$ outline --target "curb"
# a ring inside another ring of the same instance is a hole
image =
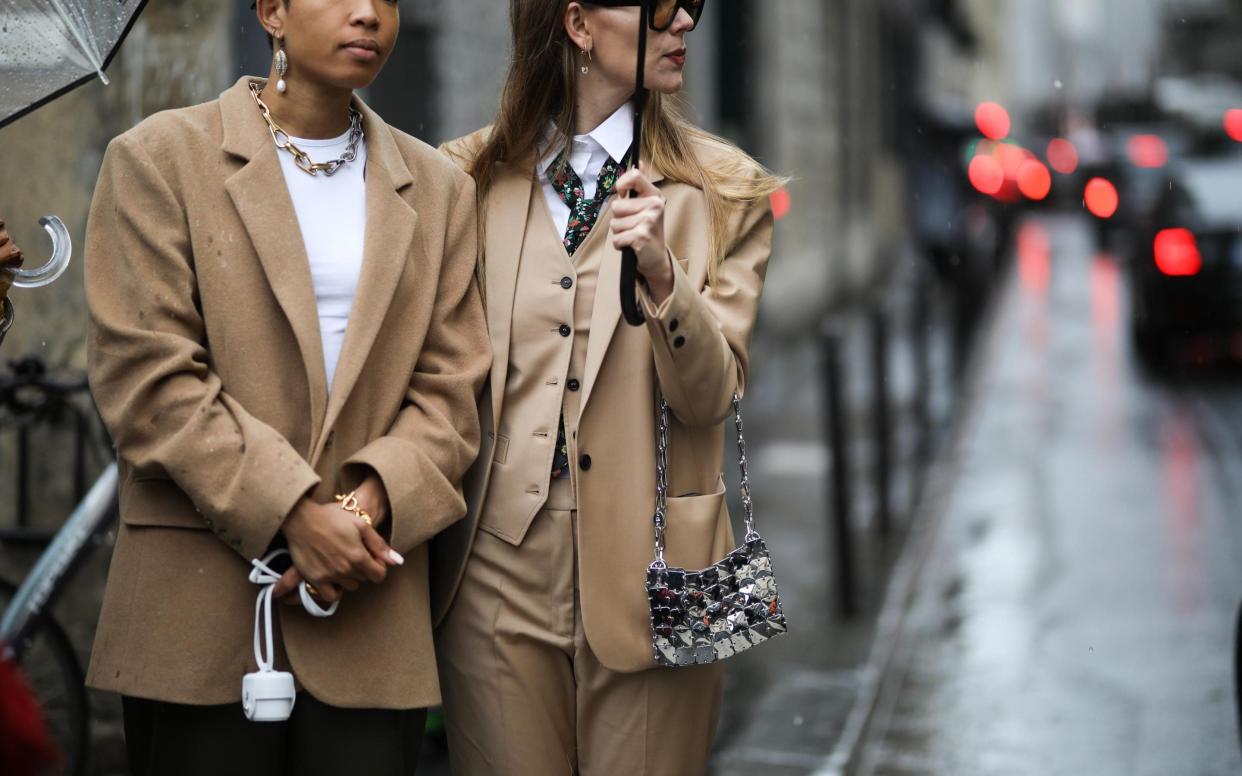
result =
[[[862,761],[863,747],[883,698],[900,687],[902,677],[894,677],[892,669],[911,606],[918,589],[916,584],[939,537],[952,489],[958,477],[963,457],[962,445],[977,421],[978,406],[975,401],[986,378],[985,365],[991,362],[990,356],[998,346],[1000,311],[1009,306],[1010,298],[1017,292],[1012,264],[998,278],[1002,291],[990,303],[981,320],[983,340],[971,355],[962,384],[960,405],[964,410],[953,424],[946,453],[930,469],[927,487],[913,515],[911,527],[888,584],[868,659],[859,672],[859,692],[847,718],[842,734],[813,776],[856,776]]]

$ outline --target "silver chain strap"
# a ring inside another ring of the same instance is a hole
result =
[[[667,524],[667,501],[668,451],[670,431],[667,402],[661,394],[659,402],[659,418],[657,439],[656,506],[654,518],[655,538],[655,560],[652,567],[659,569],[666,568],[665,557],[665,536]],[[745,516],[746,535],[744,542],[761,538],[755,526],[754,512],[748,470],[748,466],[739,394],[735,392],[732,399],[739,457],[738,461],[741,477],[740,489]]]
[[[665,535],[667,511],[667,464],[668,438],[670,432],[667,403],[661,394],[660,399],[657,444],[656,508],[654,517],[655,533],[655,567],[665,568],[664,554],[665,548]]]
[[[737,436],[737,441],[739,456],[738,462],[741,478],[740,488],[745,516],[745,524],[747,531],[744,541],[749,542],[760,537],[756,529],[748,470],[748,463],[743,428],[743,423],[739,395],[735,392],[732,399]]]

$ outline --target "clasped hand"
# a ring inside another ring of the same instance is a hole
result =
[[[665,199],[658,189],[646,176],[643,165],[636,169],[630,169],[616,183],[617,198],[613,201],[610,228],[613,247],[619,250],[628,247],[634,249],[637,257],[638,271],[646,280],[653,302],[658,305],[672,292],[674,280],[673,270],[665,239],[664,225]],[[630,198],[630,192],[635,192],[637,196]]]
[[[359,504],[373,519],[371,526],[336,503],[322,504],[303,497],[282,526],[294,564],[273,587],[273,596],[287,603],[298,601],[294,593],[300,581],[307,580],[318,598],[329,603],[339,600],[345,592],[354,592],[365,582],[382,583],[390,567],[405,563],[402,557],[391,548],[377,530],[388,518],[389,507],[382,483],[376,475],[370,475],[356,492]]]

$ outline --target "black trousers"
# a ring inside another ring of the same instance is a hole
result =
[[[344,774],[366,774],[370,776],[410,776],[414,774],[427,710],[344,709],[325,705],[305,692],[299,692],[290,720],[283,722],[251,722],[244,717],[240,702],[221,706],[190,706],[124,696],[123,701],[124,726],[131,773],[135,776],[337,776]]]

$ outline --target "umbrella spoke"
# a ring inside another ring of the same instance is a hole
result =
[[[109,82],[103,71],[103,57],[96,47],[92,28],[85,16],[85,10],[79,5],[67,6],[64,0],[50,0],[53,7],[61,19],[71,36],[106,86]]]
[[[0,80],[0,127],[79,85],[98,77],[107,85],[106,68],[138,15],[146,4],[145,0],[0,0],[0,18],[4,22],[0,38],[0,69],[6,72]]]

